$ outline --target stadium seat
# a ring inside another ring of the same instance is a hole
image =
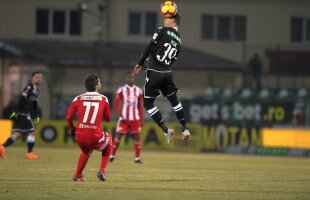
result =
[[[233,90],[230,88],[226,88],[224,89],[222,94],[224,98],[231,98],[233,94]]]
[[[270,95],[270,91],[267,89],[262,89],[261,91],[260,89],[259,96],[258,94],[259,98],[260,98],[264,99],[269,97]]]
[[[278,91],[278,95],[276,95],[280,98],[288,98],[289,97],[289,93],[288,89],[281,89]]]
[[[206,87],[205,93],[207,97],[212,97],[214,94],[214,89],[212,87],[208,87],[207,89]]]
[[[252,91],[250,89],[246,88],[244,88],[241,93],[240,97],[243,98],[250,98],[252,94]]]
[[[307,91],[305,88],[300,88],[299,90],[298,88],[297,97],[302,98],[306,98],[308,96]]]

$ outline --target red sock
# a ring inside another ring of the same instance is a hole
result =
[[[105,172],[106,167],[108,163],[112,148],[112,140],[110,140],[109,144],[107,146],[103,152],[102,151],[102,156],[101,160],[100,169],[102,172]]]
[[[87,162],[90,156],[90,153],[85,153],[82,151],[79,158],[78,164],[76,170],[76,174],[74,175],[79,176],[83,175],[82,174],[83,169],[84,169]]]
[[[117,137],[115,137],[113,142],[112,151],[111,155],[114,156],[115,156],[117,150],[119,145],[120,141]]]
[[[135,140],[134,144],[135,142],[135,157],[138,158],[140,157],[141,147],[141,140],[139,139],[140,140]]]

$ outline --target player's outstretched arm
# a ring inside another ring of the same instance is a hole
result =
[[[156,41],[154,40],[154,36],[153,38],[145,50],[143,54],[142,54],[140,59],[138,63],[134,68],[134,73],[137,74],[140,72],[145,61],[149,56],[151,54],[152,50],[155,46],[156,45]],[[157,37],[157,33],[155,33],[156,35]]]
[[[140,60],[136,66],[134,68],[134,73],[137,74],[140,72],[145,61],[149,56],[151,53],[153,49],[162,36],[163,30],[162,28],[159,28],[154,34],[152,39],[142,55],[141,56]]]

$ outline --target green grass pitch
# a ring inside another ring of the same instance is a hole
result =
[[[41,160],[32,161],[24,159],[26,147],[14,147],[7,149],[8,160],[0,159],[0,199],[28,200],[38,199],[42,200],[47,199],[64,199],[68,200],[75,199],[95,199],[106,200],[111,199],[142,200],[156,199],[160,200],[207,199],[214,200],[237,199],[268,199],[272,200],[279,199],[310,199],[310,159],[303,158],[250,156],[238,155],[195,153],[191,153],[164,151],[142,151],[143,165],[134,165],[133,160],[134,154],[133,150],[120,150],[114,162],[108,165],[106,182],[98,182],[96,175],[99,165],[100,153],[94,152],[88,163],[84,172],[87,181],[82,183],[72,182],[71,178],[74,172],[79,152],[79,148],[37,148],[36,151],[42,156]]]

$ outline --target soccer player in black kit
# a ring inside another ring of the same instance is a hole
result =
[[[17,140],[21,138],[24,134],[28,134],[27,137],[27,142],[28,152],[25,157],[32,160],[36,159],[40,159],[40,157],[33,153],[33,149],[35,142],[35,127],[32,119],[34,119],[35,124],[38,124],[40,120],[38,113],[38,98],[39,92],[38,87],[42,80],[42,76],[41,72],[32,72],[32,78],[31,83],[26,86],[23,91],[19,99],[16,112],[13,112],[10,117],[14,121],[13,128],[14,134],[9,138],[6,141],[3,145],[0,145],[0,157],[6,158],[5,152],[5,148],[10,146]]]
[[[155,32],[149,45],[146,49],[139,62],[134,68],[134,71],[137,75],[141,70],[143,65],[147,67],[144,86],[144,107],[158,126],[160,126],[163,131],[169,145],[174,134],[174,130],[167,127],[158,108],[154,104],[155,99],[160,95],[160,91],[170,102],[182,127],[183,140],[190,140],[190,133],[186,125],[186,121],[183,108],[177,97],[178,88],[174,85],[171,68],[173,64],[177,59],[181,49],[181,38],[178,32],[178,26],[180,22],[180,15],[178,14],[170,18],[164,18],[163,23],[163,27],[161,27]]]

